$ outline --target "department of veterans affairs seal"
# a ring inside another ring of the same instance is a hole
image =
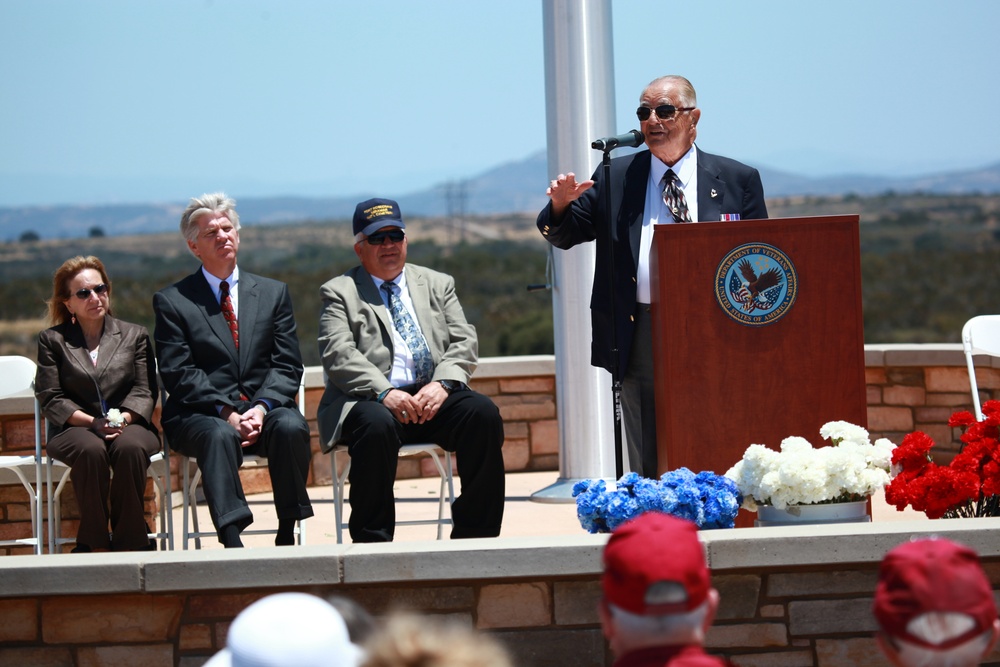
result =
[[[798,290],[798,277],[793,264],[787,255],[776,247],[763,243],[748,243],[735,248],[719,263],[715,279],[715,295],[720,306],[732,320],[748,326],[762,326],[774,323],[788,313],[796,298]]]

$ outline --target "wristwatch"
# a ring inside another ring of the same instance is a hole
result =
[[[461,382],[450,380],[444,379],[446,380],[440,380],[438,381],[446,391],[450,394],[455,391],[460,390],[463,386]]]

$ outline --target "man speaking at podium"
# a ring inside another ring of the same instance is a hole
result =
[[[694,145],[700,113],[692,84],[684,77],[672,75],[653,80],[642,93],[637,113],[648,150],[611,160],[612,218],[616,221],[613,244],[614,267],[608,266],[608,218],[604,210],[603,171],[600,167],[588,181],[577,182],[573,173],[561,174],[547,187],[550,201],[537,218],[537,227],[550,243],[563,250],[595,239],[598,245],[592,299],[592,364],[612,371],[611,301],[615,304],[615,329],[622,383],[621,402],[630,469],[652,479],[658,476],[653,363],[649,258],[654,224],[767,218],[767,214],[759,171],[729,158],[705,153]]]

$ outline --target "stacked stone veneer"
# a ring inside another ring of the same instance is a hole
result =
[[[142,665],[146,667],[195,667],[224,645],[227,629],[240,610],[263,595],[288,590],[349,596],[380,617],[397,608],[442,616],[497,636],[515,655],[515,664],[538,667],[611,665],[595,609],[600,595],[600,555],[605,536],[575,536],[338,546],[329,545],[255,550],[28,556],[0,559],[0,665]],[[876,626],[870,611],[878,563],[886,550],[915,536],[946,535],[979,550],[995,590],[1000,582],[1000,519],[966,519],[707,531],[701,536],[723,604],[707,639],[708,649],[746,667],[796,667],[887,666],[872,637]],[[993,652],[990,664],[1000,662],[1000,652]]]
[[[898,444],[907,433],[917,430],[927,433],[937,443],[933,452],[938,459],[947,461],[960,449],[961,429],[948,427],[948,419],[954,411],[973,409],[968,370],[961,345],[870,345],[865,347],[868,418],[868,427],[873,436],[886,437]],[[1000,358],[974,357],[980,400],[1000,399]]]
[[[897,443],[910,431],[923,430],[936,441],[935,455],[945,461],[958,450],[960,430],[947,427],[948,418],[954,410],[971,408],[968,374],[960,345],[874,345],[865,347],[869,431],[876,437],[887,437]],[[504,460],[507,471],[558,470],[559,446],[554,359],[551,355],[483,359],[471,383],[474,389],[490,396],[498,405],[505,421]],[[30,453],[33,443],[30,398],[0,400],[0,454]],[[323,389],[322,369],[313,367],[306,369],[306,413],[313,435],[313,456],[310,478],[311,485],[329,485],[332,477],[331,457],[320,451],[315,415]],[[20,487],[0,486],[0,540],[30,536],[31,528],[27,496]],[[977,358],[977,377],[983,400],[1000,397],[1000,359]],[[425,458],[401,459],[398,478],[436,475],[431,461]],[[74,535],[78,516],[71,486],[67,485],[63,498],[63,535]],[[244,470],[244,488],[250,493],[270,490],[267,469]],[[151,483],[147,487],[147,510],[152,522],[155,506]],[[15,548],[6,552],[27,553],[29,549]],[[172,489],[181,488],[175,472]],[[171,463],[177,471],[178,456]]]
[[[505,443],[503,449],[505,470],[513,471],[558,470],[559,441],[556,411],[555,368],[554,357],[547,355],[532,356],[485,359],[481,361],[470,383],[471,388],[490,397],[500,409],[504,422]],[[315,412],[323,393],[324,379],[321,367],[311,367],[306,370],[306,414],[313,435],[313,455],[311,483],[317,485],[329,485],[332,479],[330,455],[321,453]],[[399,461],[397,475],[400,479],[438,475],[429,457],[407,457]],[[337,467],[342,470],[347,455],[342,453]],[[261,472],[265,489],[269,490],[265,472]]]

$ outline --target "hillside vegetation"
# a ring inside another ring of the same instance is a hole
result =
[[[890,193],[878,197],[794,198],[768,200],[771,217],[844,214],[860,214],[865,338],[868,343],[958,342],[962,324],[972,315],[1000,312],[1000,290],[997,275],[1000,264],[1000,196],[897,196]],[[478,328],[481,357],[553,352],[551,293],[526,290],[527,286],[546,282],[547,243],[537,234],[531,214],[472,218],[459,225],[444,219],[414,219],[408,222],[409,261],[453,274],[468,319]],[[113,281],[113,306],[116,316],[153,327],[151,296],[158,289],[194,271],[198,265],[177,234],[116,236],[111,229],[105,238],[5,243],[0,248],[0,353],[34,357],[36,332],[44,326],[45,301],[51,293],[51,273],[69,256],[95,253],[106,263]],[[303,357],[307,365],[318,365],[317,335],[320,285],[355,264],[349,221],[328,221],[297,225],[245,226],[241,233],[240,268],[288,282],[292,294]]]

